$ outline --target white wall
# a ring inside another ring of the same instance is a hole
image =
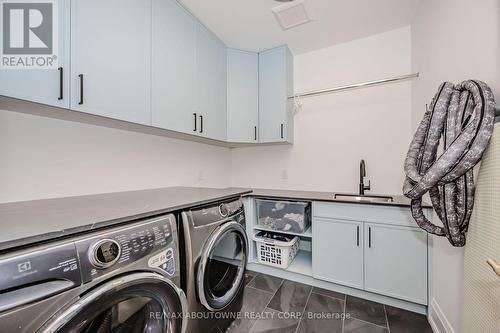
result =
[[[354,192],[358,190],[359,178],[359,160],[363,158],[367,164],[367,173],[372,182],[372,193],[401,193],[403,177],[402,164],[409,144],[411,120],[411,83],[406,82],[329,95],[302,100],[303,108],[295,117],[295,144],[291,146],[280,146],[241,148],[232,150],[233,176],[233,185],[267,188]],[[300,92],[406,74],[411,72],[411,43],[410,28],[406,27],[385,33],[296,56],[294,60],[295,91]]]
[[[479,79],[489,84],[496,96],[500,99],[500,2],[496,0],[483,0],[479,1],[461,0],[422,0],[412,23],[412,55],[413,69],[420,72],[420,78],[414,81],[412,89],[412,123],[415,130],[425,110],[425,104],[430,102],[440,84],[445,80],[456,83],[468,79]],[[463,248],[452,248],[446,239],[434,237],[433,241],[434,245],[433,272],[431,279],[432,299],[431,318],[439,320],[438,328],[442,326],[441,332],[460,332],[460,320],[463,295]]]
[[[430,102],[440,84],[444,81],[456,83],[469,79],[476,79],[484,81],[492,88],[494,93],[500,100],[500,2],[496,0],[482,0],[478,1],[460,0],[422,0],[412,21],[412,64],[414,71],[420,71],[420,78],[414,81],[412,92],[413,97],[412,110],[413,117],[412,122],[415,130],[425,110],[425,104]]]
[[[87,194],[181,185],[185,186],[222,187],[230,186],[231,159],[229,149],[167,138],[36,116],[0,110],[0,202],[16,201]]]

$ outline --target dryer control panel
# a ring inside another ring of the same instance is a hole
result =
[[[227,219],[234,219],[240,214],[244,211],[243,203],[240,199],[234,200],[235,199],[222,202],[216,205],[210,205],[199,208],[196,208],[189,211],[192,218],[192,222],[194,227],[198,227],[220,222]]]
[[[175,258],[178,254],[178,244],[172,241],[177,232],[176,227],[176,221],[174,215],[167,215],[160,217],[151,219],[133,224],[129,226],[117,228],[86,238],[84,238],[75,242],[81,263],[81,269],[83,282],[87,282],[111,271],[138,261],[144,258],[146,265],[150,261],[152,257],[158,257],[157,266],[148,266],[162,269],[171,275],[172,270],[175,270]]]

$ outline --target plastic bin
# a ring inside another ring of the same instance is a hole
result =
[[[311,219],[311,204],[307,202],[282,201],[263,199],[256,199],[258,225],[267,229],[284,232],[302,233],[309,228]]]
[[[265,231],[256,232],[253,237],[257,247],[257,257],[259,263],[284,269],[288,268],[295,257],[299,249],[300,240],[299,237],[274,233]]]

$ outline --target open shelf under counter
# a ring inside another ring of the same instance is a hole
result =
[[[296,236],[308,238],[312,238],[312,227],[310,226],[302,233],[291,232],[285,231],[275,230],[261,226],[257,225],[254,225],[253,228],[255,230],[265,231],[283,234]]]
[[[299,274],[305,275],[312,276],[312,254],[310,251],[300,250],[292,262],[286,270],[287,271]]]
[[[309,276],[312,276],[312,252],[304,250],[299,250],[296,256],[288,268],[284,269],[264,264],[259,263],[256,257],[248,263],[264,268],[264,271],[267,267],[268,269],[277,270],[298,274]]]

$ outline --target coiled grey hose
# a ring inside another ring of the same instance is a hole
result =
[[[456,85],[445,82],[440,86],[421,122],[411,143],[404,165],[406,179],[403,188],[404,195],[411,199],[411,209],[414,219],[421,228],[432,234],[446,237],[453,246],[461,247],[465,245],[465,238],[474,202],[474,190],[473,167],[479,162],[492,134],[495,117],[495,103],[492,91],[483,81],[469,80]],[[435,225],[424,216],[422,206],[422,196],[429,192],[433,207],[443,224],[443,227]],[[443,142],[443,153],[437,158],[441,137]]]

